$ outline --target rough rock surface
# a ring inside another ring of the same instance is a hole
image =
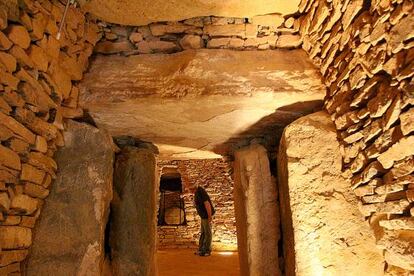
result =
[[[279,228],[280,219],[279,214],[277,196],[277,189],[275,180],[271,175],[269,162],[266,149],[262,146],[257,144],[239,150],[235,152],[234,170],[234,196],[237,230],[238,248],[240,264],[240,271],[243,276],[252,275],[280,275],[278,253],[278,242],[280,237]]]
[[[126,57],[112,56],[100,56],[91,64],[90,71],[81,84],[80,105],[86,108],[99,126],[110,131],[113,136],[128,135],[153,142],[159,147],[161,155],[173,158],[202,158],[219,157],[213,152],[224,153],[227,149],[223,144],[231,140],[263,134],[267,127],[284,126],[315,107],[325,95],[325,88],[321,84],[315,68],[307,62],[307,58],[301,50],[291,51],[260,51],[238,52],[226,50],[183,51],[172,55],[146,55]]]
[[[255,15],[259,15],[272,13],[291,14],[295,13],[298,9],[299,0],[286,1],[280,0],[250,0],[246,1],[232,0],[225,1],[217,0],[210,0],[206,1],[198,0],[171,1],[161,0],[155,0],[151,2],[147,2],[143,0],[137,0],[122,2],[114,0],[108,0],[103,2],[96,0],[89,1],[85,0],[80,0],[80,4],[85,11],[89,12],[106,21],[126,25],[146,25],[152,22],[181,20],[199,16],[205,16],[210,15],[234,17],[251,17]]]
[[[155,259],[156,247],[156,193],[158,186],[156,183],[156,162],[154,153],[147,149],[143,149],[132,147],[126,147],[117,155],[114,174],[114,199],[111,205],[111,219],[110,240],[112,267],[113,274],[121,276],[128,275],[136,275],[149,276],[156,275],[156,263]]]
[[[88,59],[98,38],[98,26],[81,12],[79,8],[72,6],[68,9],[66,23],[63,27],[60,41],[56,38],[65,5],[58,1],[33,1],[1,0],[0,5],[0,175],[0,237],[6,237],[7,251],[0,251],[0,275],[19,275],[22,262],[29,253],[32,241],[32,232],[49,192],[52,180],[56,177],[57,166],[53,159],[57,148],[64,145],[63,132],[63,118],[72,118],[82,112],[77,106],[79,90],[75,81],[79,81],[87,67]]]
[[[323,111],[306,116],[295,121],[286,128],[280,146],[278,160],[279,185],[281,201],[281,209],[284,243],[286,266],[286,275],[383,275],[384,261],[380,250],[376,248],[374,236],[367,222],[363,220],[358,210],[358,202],[351,189],[349,181],[341,176],[341,156],[334,126],[327,113]]]
[[[378,235],[378,246],[385,251],[385,256],[389,267],[393,266],[413,270],[414,264],[412,245],[406,241],[414,239],[414,231],[409,229],[379,229],[396,219],[412,218],[414,214],[412,205],[413,183],[414,162],[413,149],[413,122],[410,112],[414,105],[414,42],[414,1],[384,1],[378,0],[332,1],[302,0],[298,11],[303,14],[296,20],[303,42],[302,46],[308,53],[313,62],[319,65],[328,91],[325,101],[326,109],[335,123],[343,157],[343,168],[353,181],[351,185],[360,201],[360,210],[376,232],[386,231],[386,238]],[[379,226],[375,223],[379,218],[384,221]]]
[[[100,275],[104,258],[104,234],[109,212],[109,205],[112,198],[112,182],[114,155],[111,138],[105,133],[87,124],[69,121],[67,130],[64,134],[66,145],[57,152],[56,159],[59,166],[57,178],[52,187],[51,192],[45,204],[35,232],[32,249],[27,261],[26,271],[27,275]]]

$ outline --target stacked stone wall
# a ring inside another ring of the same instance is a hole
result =
[[[200,219],[195,210],[193,193],[192,195],[187,188],[197,185],[205,187],[211,199],[216,212],[212,223],[213,237],[213,248],[220,250],[237,250],[237,243],[235,219],[233,193],[233,181],[230,176],[231,165],[221,159],[209,159],[205,160],[179,160],[167,161],[161,160],[157,163],[160,173],[164,167],[176,168],[181,176],[187,225],[181,226],[158,226],[158,249],[177,248],[193,248],[197,246],[200,229]]]
[[[32,243],[33,229],[58,168],[53,157],[57,147],[64,145],[62,131],[64,127],[64,119],[79,116],[81,111],[77,109],[78,88],[77,81],[81,80],[88,63],[88,59],[98,38],[96,25],[88,21],[80,10],[72,6],[69,8],[60,41],[56,38],[64,7],[60,1],[42,1],[26,0],[24,1],[1,1],[0,6],[0,182],[0,275],[21,274],[20,262],[25,259]]]
[[[101,40],[95,49],[95,53],[110,54],[119,54],[128,55],[158,53],[173,53],[188,49],[199,49],[203,48],[218,49],[249,50],[263,50],[279,48],[286,49],[298,48],[303,43],[298,33],[298,25],[294,24],[295,20],[293,17],[284,17],[278,14],[269,14],[250,18],[234,18],[207,16],[208,17],[198,17],[176,22],[165,22],[155,23],[145,26],[132,27],[130,26],[123,26],[101,22],[99,24],[101,31]]]
[[[347,175],[352,178],[352,188],[360,200],[360,209],[375,231],[377,239],[377,245],[384,250],[389,272],[393,269],[392,265],[408,270],[414,270],[414,210],[413,206],[414,198],[414,81],[414,2],[409,0],[375,0],[369,1],[357,0],[345,1],[303,0],[300,5],[300,32],[303,39],[303,47],[320,69],[328,90],[325,106],[336,126],[343,156],[343,168]]]

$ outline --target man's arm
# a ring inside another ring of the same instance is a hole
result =
[[[212,212],[211,205],[209,201],[204,201],[204,205],[207,211],[208,217],[208,221],[211,222],[212,216]]]

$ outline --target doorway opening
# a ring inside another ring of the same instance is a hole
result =
[[[184,200],[182,196],[183,189],[182,188],[182,183],[181,176],[179,172],[175,170],[168,172],[163,172],[160,179],[160,185],[159,189],[160,193],[160,200],[158,216],[158,226],[183,226],[187,224],[185,212],[185,207]]]

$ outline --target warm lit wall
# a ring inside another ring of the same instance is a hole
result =
[[[20,271],[20,261],[25,259],[32,242],[32,232],[44,201],[48,195],[51,182],[56,176],[57,166],[52,157],[58,146],[63,146],[63,118],[78,116],[80,111],[76,109],[78,91],[76,82],[80,80],[87,66],[89,57],[98,38],[96,26],[87,20],[79,10],[71,7],[68,12],[60,42],[56,37],[64,6],[57,1],[34,1],[21,1],[19,10],[13,5],[14,1],[0,2],[0,175],[0,243],[2,251],[0,255],[0,275]]]
[[[213,248],[220,250],[237,250],[237,244],[233,194],[233,181],[230,176],[230,164],[220,159],[209,159],[205,160],[159,161],[158,166],[160,171],[165,167],[175,167],[181,175],[183,190],[183,194],[185,205],[185,210],[187,222],[187,226],[158,226],[158,249],[173,248],[192,248],[197,246],[200,229],[200,219],[196,212],[194,205],[194,198],[192,194],[188,192],[188,187],[199,185],[205,187],[211,199],[216,212],[214,217],[212,226],[213,234]]]
[[[411,0],[393,1],[365,1],[361,0],[347,1],[329,1],[303,0],[300,6],[300,11],[303,15],[300,20],[300,32],[303,38],[303,46],[323,74],[328,91],[325,106],[335,123],[341,145],[343,165],[348,176],[352,177],[352,188],[360,200],[360,210],[375,230],[378,246],[385,250],[386,261],[390,264],[410,270],[414,270],[414,236],[412,224],[414,211],[412,202],[414,201],[414,158],[414,120],[414,99],[413,95],[414,87],[413,77],[414,73],[414,4]]]
[[[180,21],[160,22],[138,27],[117,25],[104,22],[99,22],[102,38],[93,51],[102,54],[113,54],[132,55],[154,53],[173,53],[188,49],[199,49],[203,48],[216,49],[248,50],[287,49],[300,48],[302,41],[298,31],[298,26],[294,24],[294,17],[284,17],[279,14],[268,14],[249,18],[218,17],[210,16],[196,17]]]

